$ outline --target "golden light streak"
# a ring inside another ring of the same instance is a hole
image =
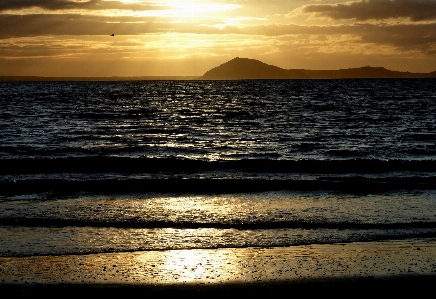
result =
[[[219,12],[231,10],[236,9],[242,7],[241,5],[235,4],[228,4],[206,3],[202,3],[191,1],[187,2],[183,1],[183,2],[178,1],[176,2],[167,2],[166,5],[176,8],[179,11],[192,13],[190,14],[196,14],[208,12]]]

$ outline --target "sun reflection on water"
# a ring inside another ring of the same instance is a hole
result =
[[[233,280],[234,281],[238,273],[241,273],[240,264],[234,261],[235,257],[230,250],[224,250],[172,250],[160,252],[156,252],[153,260],[158,260],[162,262],[153,264],[154,270],[154,279],[164,283],[214,283]],[[136,256],[139,264],[150,263],[149,254]]]

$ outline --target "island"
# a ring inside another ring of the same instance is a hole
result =
[[[334,70],[318,70],[296,69],[285,69],[264,63],[258,60],[253,59],[237,57],[206,72],[200,79],[205,80],[237,80],[260,79],[330,79],[353,78],[436,78],[436,71],[429,73],[417,73],[393,71],[387,69],[383,67],[374,67],[366,66],[359,68],[353,68]]]

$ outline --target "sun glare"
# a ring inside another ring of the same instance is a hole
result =
[[[223,4],[207,2],[208,3],[193,1],[185,1],[179,2],[181,1],[173,1],[169,2],[165,2],[160,5],[162,9],[158,10],[152,10],[137,12],[133,15],[140,16],[169,17],[172,18],[176,17],[179,18],[201,18],[205,17],[205,14],[210,14],[221,13],[227,11],[233,10],[241,7],[241,5],[233,4]]]
[[[233,4],[227,4],[207,3],[203,3],[192,1],[185,2],[185,1],[181,2],[167,2],[166,5],[173,7],[177,10],[180,11],[192,14],[197,14],[209,12],[219,12],[231,10],[236,9],[241,7],[241,5]]]
[[[225,249],[220,250],[171,250],[161,252],[163,264],[156,264],[156,270],[163,282],[169,283],[182,282],[188,283],[193,282],[202,283],[209,281],[219,282],[238,279],[237,274],[242,271],[236,261],[236,257],[233,250]],[[140,256],[138,256],[139,263],[144,263]]]

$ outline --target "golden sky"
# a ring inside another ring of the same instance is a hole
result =
[[[77,76],[201,76],[208,70],[236,57],[250,58],[288,69],[335,69],[366,66],[381,66],[392,70],[418,72],[436,71],[436,0],[359,0],[355,1],[329,0],[201,0],[179,1],[117,0],[0,0],[0,75]]]

